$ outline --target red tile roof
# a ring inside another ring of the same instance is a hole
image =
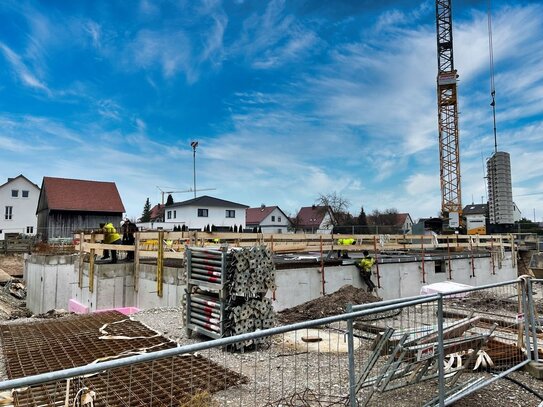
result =
[[[82,211],[105,212],[123,213],[125,210],[115,183],[61,178],[45,177],[43,179],[41,195],[44,193],[47,200],[47,207],[51,210],[65,210]]]
[[[263,206],[265,207],[251,208],[246,209],[246,223],[251,225],[255,224],[259,224],[278,206]]]
[[[326,207],[322,206],[313,206],[309,207],[302,207],[299,212],[297,216],[298,216],[300,222],[299,226],[304,227],[312,227],[319,226],[323,220],[327,212]]]
[[[161,219],[162,221],[164,213],[165,209],[165,205],[157,204],[151,210],[150,219],[154,221]]]

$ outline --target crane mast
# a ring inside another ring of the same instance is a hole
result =
[[[457,72],[454,67],[451,0],[436,0],[436,18],[438,61],[437,89],[440,168],[441,200],[442,217],[452,219],[452,214],[456,212],[460,218],[462,209],[461,196],[459,150],[458,113],[457,94]]]

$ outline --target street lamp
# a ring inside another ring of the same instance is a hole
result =
[[[191,142],[191,146],[193,149],[193,184],[194,194],[194,198],[196,198],[196,173],[195,160],[196,148],[198,145],[198,141],[193,141]]]

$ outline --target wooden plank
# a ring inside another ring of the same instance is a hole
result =
[[[92,249],[110,250],[131,251],[135,251],[135,245],[120,245],[114,244],[92,243],[85,243],[83,244],[85,252],[86,251],[90,251]]]

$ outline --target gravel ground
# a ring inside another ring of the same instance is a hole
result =
[[[323,399],[329,394],[336,396],[341,393],[339,385],[342,389],[347,382],[347,354],[338,355],[321,353],[315,354],[293,352],[285,349],[280,337],[276,337],[269,348],[243,354],[226,352],[219,349],[205,350],[202,355],[246,375],[250,380],[249,384],[216,394],[215,398],[220,405],[280,405],[284,406],[295,405],[289,401],[294,393],[299,394],[308,386],[314,389],[319,388]],[[524,371],[512,373],[509,377],[519,383],[505,379],[501,379],[479,391],[457,402],[454,406],[481,406],[485,407],[518,406],[538,406],[543,400],[521,386],[526,386],[543,397],[543,382],[534,378]],[[149,310],[136,314],[132,317],[183,345],[208,339],[198,335],[189,340],[180,320],[181,309],[176,308]],[[381,406],[386,405],[404,407],[417,405],[429,399],[428,395],[436,393],[436,383],[427,382],[419,385],[377,394],[370,405]],[[462,376],[462,380],[473,377],[492,377],[487,373],[467,373]],[[327,405],[340,405],[338,397],[330,399]],[[364,346],[357,352],[361,361],[366,350]],[[323,329],[320,336],[326,338],[328,330]],[[282,398],[285,400],[281,403],[268,403],[268,401],[276,401]]]
[[[328,406],[343,405],[345,398],[341,398],[345,393],[348,377],[348,362],[346,353],[305,352],[299,348],[295,350],[286,346],[281,335],[273,338],[269,345],[260,347],[257,352],[235,353],[225,352],[221,349],[211,349],[203,351],[201,355],[246,376],[249,380],[248,384],[229,389],[212,395],[217,405],[254,406]],[[515,382],[505,379],[501,379],[479,391],[457,402],[455,406],[465,407],[470,406],[495,407],[508,406],[539,406],[543,399],[543,382],[534,378],[522,370],[509,375]],[[132,317],[181,345],[206,341],[209,339],[199,335],[188,338],[181,320],[181,308],[162,308],[143,311]],[[422,404],[436,394],[437,385],[434,380],[420,384],[382,393],[375,393],[369,406],[390,406],[409,407]],[[339,323],[329,329],[322,327],[318,336],[327,341],[332,336],[345,329],[345,323]],[[356,353],[356,362],[359,367],[367,357],[370,347],[370,341],[364,341]],[[427,315],[416,310],[411,316],[417,315],[419,324],[431,321],[432,308]],[[491,377],[490,373],[464,373],[461,378],[462,382],[468,378]],[[3,358],[0,358],[0,379],[6,379]],[[34,318],[22,318],[4,323],[22,323],[34,320]],[[316,394],[319,401],[309,402],[311,394]],[[402,321],[405,315],[393,317],[396,322]],[[313,393],[304,392],[307,387],[312,389]],[[298,400],[294,401],[294,395],[298,395]],[[533,391],[528,391],[523,386]]]

